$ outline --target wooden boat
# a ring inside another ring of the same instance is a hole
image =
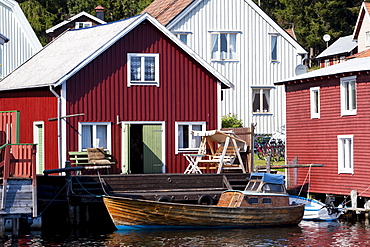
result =
[[[289,205],[289,197],[285,190],[283,177],[275,177],[276,174],[253,173],[245,191],[229,190],[222,193],[217,205],[197,205],[166,202],[152,201],[114,196],[104,196],[103,201],[115,225],[119,229],[131,228],[174,227],[189,227],[194,228],[201,227],[255,227],[285,225],[296,225],[302,220],[304,209],[304,205]]]
[[[339,207],[335,207],[329,204],[324,203],[313,199],[305,198],[303,197],[290,195],[289,198],[291,204],[303,204],[305,205],[305,209],[303,219],[306,220],[328,221],[332,221],[337,219],[341,216],[343,212],[343,208],[341,204]]]

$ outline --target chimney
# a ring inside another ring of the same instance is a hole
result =
[[[95,8],[96,13],[96,17],[102,20],[103,22],[104,20],[104,7],[103,7],[99,5]]]

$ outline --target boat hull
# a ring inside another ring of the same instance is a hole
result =
[[[115,225],[118,229],[125,226],[153,226],[202,227],[255,227],[285,225],[297,225],[302,219],[304,211],[304,205],[294,205],[283,207],[264,208],[258,207],[223,207],[210,205],[197,205],[150,201],[120,197],[106,196],[102,199]]]
[[[328,221],[332,221],[338,219],[342,213],[342,208],[340,207],[332,207],[325,204],[316,200],[297,196],[289,196],[289,200],[291,204],[303,204],[305,205],[305,209],[303,219],[306,220]]]

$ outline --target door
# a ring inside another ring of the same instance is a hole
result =
[[[144,173],[162,173],[162,169],[163,165],[162,160],[162,125],[143,125],[143,157]]]
[[[124,174],[128,174],[130,170],[130,124],[123,124],[123,128],[122,137],[123,141],[122,160],[122,173]]]

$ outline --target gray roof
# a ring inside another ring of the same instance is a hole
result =
[[[144,20],[148,20],[203,66],[228,88],[233,86],[229,81],[188,47],[184,44],[155,19],[147,14],[140,15],[124,20],[88,28],[70,30],[51,42],[38,53],[6,77],[0,83],[0,91],[18,89],[51,86],[57,86],[63,83],[81,69],[138,25]]]
[[[357,42],[353,40],[353,35],[349,35],[349,36],[342,37],[337,40],[320,54],[316,57],[319,58],[336,55],[339,54],[348,53],[350,52],[357,47]]]
[[[283,84],[290,81],[301,80],[318,77],[324,76],[335,75],[340,73],[355,72],[362,71],[366,71],[370,70],[370,57],[366,57],[364,58],[359,58],[353,59],[334,65],[319,69],[293,77],[283,80],[277,82],[274,84]]]

